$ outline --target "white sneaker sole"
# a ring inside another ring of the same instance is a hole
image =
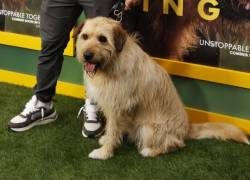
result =
[[[101,136],[104,132],[104,130],[94,136],[94,138],[97,138]],[[83,130],[82,133],[82,134],[84,138],[89,138],[89,136],[87,136],[84,132]]]
[[[21,132],[26,131],[36,126],[48,124],[55,121],[58,117],[58,115],[56,111],[54,113],[47,117],[42,120],[43,119],[40,119],[32,123],[25,127],[21,128],[9,128],[12,130],[16,132]]]

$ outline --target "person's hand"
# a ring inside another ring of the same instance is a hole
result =
[[[125,10],[129,10],[134,6],[139,5],[141,2],[141,0],[125,0]]]

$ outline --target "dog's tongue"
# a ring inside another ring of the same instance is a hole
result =
[[[85,66],[85,70],[88,72],[94,72],[95,70],[96,64],[94,64],[86,63]]]

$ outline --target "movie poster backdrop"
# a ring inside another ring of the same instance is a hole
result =
[[[0,37],[0,44],[4,44],[31,49],[38,50],[40,49],[41,40],[40,39],[40,15],[41,5],[43,0],[0,0],[0,36],[6,36],[2,42]],[[70,41],[64,53],[71,56],[73,55],[73,41],[71,36]],[[20,43],[21,39],[23,42]]]
[[[2,31],[20,34],[27,35],[35,36],[39,36],[40,20],[40,8],[42,0],[0,0],[0,30]]]
[[[130,30],[139,32],[143,48],[152,56],[205,65],[243,71],[250,72],[250,0],[143,0],[143,6],[126,16],[124,21],[130,21]]]
[[[169,59],[212,66],[249,72],[250,68],[250,0],[142,0],[142,6],[138,7],[126,14],[123,20],[129,31],[138,31],[140,35],[141,44],[146,51],[152,56]],[[4,32],[8,32],[38,37],[40,24],[40,9],[42,0],[0,0],[0,31]]]

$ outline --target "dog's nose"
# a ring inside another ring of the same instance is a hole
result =
[[[84,59],[87,61],[91,60],[93,58],[94,54],[91,52],[85,52],[84,55]]]

